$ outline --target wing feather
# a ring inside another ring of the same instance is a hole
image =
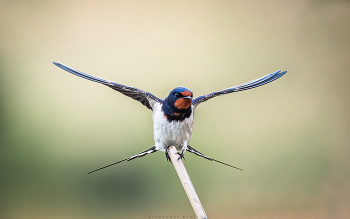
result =
[[[201,103],[206,101],[217,96],[218,96],[230,93],[235,92],[246,90],[261,86],[271,82],[281,77],[288,72],[286,71],[281,72],[281,70],[280,70],[273,73],[266,75],[262,77],[249,82],[232,87],[218,91],[197,97],[192,101],[192,106],[196,107]]]
[[[115,90],[121,93],[138,101],[144,105],[148,108],[152,110],[152,105],[156,102],[161,103],[164,101],[163,100],[157,97],[152,94],[139,89],[110,81],[87,74],[73,69],[61,63],[55,62],[52,63],[55,64],[55,65],[68,72],[88,80],[106,85]]]

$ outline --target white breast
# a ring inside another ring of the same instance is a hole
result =
[[[176,122],[177,121],[168,122],[163,113],[161,109],[162,104],[155,104],[153,107],[154,134],[155,145],[157,150],[164,151],[169,146],[174,146],[180,151],[182,148],[187,146],[190,140],[192,132],[193,120],[193,113],[194,109],[193,109],[190,117],[183,120],[184,121]]]

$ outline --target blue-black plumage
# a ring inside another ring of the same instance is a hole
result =
[[[170,146],[175,146],[179,152],[181,150],[180,158],[183,158],[184,152],[188,151],[209,160],[214,161],[231,166],[206,156],[189,146],[190,139],[191,139],[193,123],[193,115],[194,111],[199,104],[217,96],[250,89],[264,85],[273,81],[283,76],[286,72],[280,70],[249,82],[225,89],[197,97],[193,99],[193,94],[191,90],[185,87],[178,87],[172,90],[164,100],[152,94],[136,88],[99,78],[73,69],[61,63],[54,62],[55,65],[73,74],[86,79],[103,84],[121,93],[138,101],[153,111],[154,131],[154,135],[155,145],[148,149],[138,154],[112,164],[93,171],[92,172],[99,170],[124,161],[128,161],[158,151],[164,151],[168,160],[170,160],[167,153],[167,148]]]

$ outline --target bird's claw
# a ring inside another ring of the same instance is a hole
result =
[[[170,146],[168,146],[165,151],[165,155],[168,163],[169,162],[172,163],[171,159],[168,153],[168,150]]]
[[[184,152],[183,150],[181,154],[179,152],[178,154],[180,155],[178,159],[176,160],[184,159],[185,161]]]
[[[167,161],[168,162],[172,163],[171,159],[168,153],[168,150],[170,146],[166,148],[165,153],[165,154]],[[179,156],[177,160],[184,159],[185,160],[184,154],[184,150],[183,149],[181,154],[179,153],[178,152],[176,153],[180,155]]]

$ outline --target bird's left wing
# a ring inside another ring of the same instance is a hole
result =
[[[140,102],[147,107],[147,108],[152,110],[152,107],[155,102],[161,103],[164,101],[163,100],[157,97],[152,94],[139,89],[121,84],[116,83],[108,80],[103,79],[84,73],[73,69],[61,63],[53,62],[55,65],[70,73],[89,80],[103,84],[119,92]]]
[[[269,83],[279,78],[288,72],[286,71],[281,72],[281,70],[280,70],[273,73],[266,75],[262,77],[246,83],[232,87],[218,91],[197,97],[192,101],[192,106],[196,107],[201,103],[206,101],[217,96],[218,96],[230,93],[235,92],[246,90],[261,86],[265,84]]]

